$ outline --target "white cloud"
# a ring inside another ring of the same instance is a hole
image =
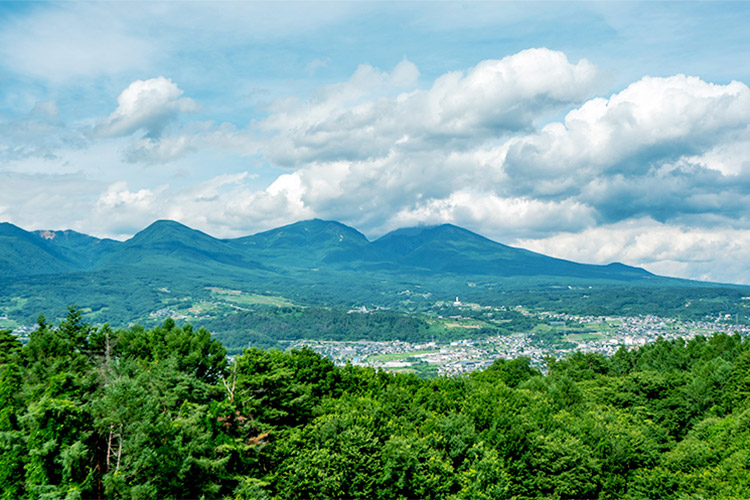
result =
[[[444,132],[462,133],[468,130],[485,128],[491,130],[520,129],[530,125],[544,113],[559,106],[582,101],[589,96],[597,77],[597,68],[584,59],[575,64],[570,63],[562,52],[541,48],[525,50],[501,60],[486,60],[466,72],[453,72],[439,77],[424,97],[431,112],[433,124]]]
[[[157,198],[158,193],[148,189],[142,189],[136,192],[133,192],[129,190],[126,182],[118,181],[110,186],[99,198],[96,204],[97,209],[110,210],[120,210],[124,208],[134,208],[140,211],[147,211],[152,208]]]
[[[380,231],[393,225],[393,220],[408,221],[416,217],[443,218],[451,217],[473,223],[474,227],[486,226],[489,217],[506,219],[502,227],[533,233],[551,224],[553,213],[558,221],[560,208],[570,209],[570,223],[581,228],[592,221],[591,209],[574,200],[554,203],[537,202],[528,198],[502,195],[504,173],[495,165],[506,153],[486,149],[485,145],[532,127],[535,120],[568,104],[583,100],[596,82],[597,69],[585,60],[572,64],[562,53],[544,49],[532,49],[498,60],[487,60],[466,71],[448,73],[437,79],[428,90],[413,89],[420,72],[405,58],[388,74],[369,66],[360,66],[348,81],[322,88],[307,102],[291,99],[277,102],[269,109],[269,116],[257,124],[257,129],[271,136],[260,152],[275,165],[297,167],[293,173],[280,177],[288,196],[280,198],[272,185],[276,204],[285,199],[290,213],[310,213],[321,217],[343,219],[366,231]],[[477,206],[470,207],[472,195]]]
[[[733,130],[745,129],[750,121],[750,89],[742,82],[719,85],[708,83],[697,78],[678,75],[666,78],[644,77],[608,99],[596,98],[569,112],[562,123],[551,123],[537,133],[514,141],[508,150],[504,169],[513,180],[516,193],[530,195],[567,197],[576,192],[585,192],[589,182],[603,183],[602,179],[619,175],[631,178],[645,177],[654,168],[665,162],[673,162],[683,156],[699,154],[712,146]]]
[[[717,86],[693,77],[644,78],[607,99],[593,98],[567,114],[563,123],[550,123],[538,132],[527,133],[524,127],[510,135],[497,124],[512,110],[530,127],[548,104],[583,98],[590,91],[596,70],[584,61],[573,66],[561,53],[536,48],[496,61],[485,61],[468,71],[447,74],[437,79],[430,90],[387,95],[392,76],[363,66],[347,82],[322,89],[316,98],[307,103],[293,101],[278,102],[260,128],[275,135],[264,150],[267,159],[298,167],[280,178],[289,196],[274,196],[275,203],[286,202],[286,212],[341,219],[371,233],[422,222],[455,222],[503,239],[565,231],[580,232],[603,221],[625,220],[646,214],[661,220],[705,216],[726,221],[728,213],[743,213],[750,202],[741,185],[734,188],[724,185],[717,167],[703,166],[713,162],[715,157],[732,158],[735,172],[747,164],[737,143],[750,116],[747,86],[738,82]]]
[[[750,177],[750,136],[750,124],[748,127],[735,134],[726,134],[724,139],[719,141],[715,146],[698,155],[685,157],[686,161],[700,166],[706,169],[718,171],[723,176],[732,179],[740,179]]]
[[[120,239],[127,237],[144,228],[156,219],[160,218],[169,202],[167,198],[168,186],[164,185],[154,189],[143,188],[132,192],[125,181],[119,181],[108,186],[106,190],[102,192],[87,217],[87,224],[91,227],[97,228],[99,234]]]
[[[660,223],[648,218],[630,220],[615,224],[595,227],[576,233],[563,233],[547,238],[517,240],[517,245],[545,254],[580,262],[604,264],[616,261],[645,268],[654,273],[685,278],[730,283],[750,283],[750,254],[746,251],[750,243],[750,229],[738,229],[724,226],[700,229],[693,227]]]
[[[145,188],[133,189],[124,181],[116,181],[99,194],[98,198],[79,224],[88,228],[88,232],[97,235],[124,239],[141,230],[157,219],[170,219],[178,221],[218,237],[237,237],[315,216],[299,199],[299,186],[292,176],[284,175],[265,190],[255,190],[249,184],[254,176],[245,172],[234,174],[223,174],[196,185],[180,189],[164,185],[154,189]]]
[[[140,130],[144,131],[147,138],[158,139],[161,135],[164,128],[176,119],[180,113],[198,111],[198,106],[192,99],[182,97],[183,91],[170,79],[161,76],[147,80],[137,80],[131,83],[117,98],[118,106],[111,115],[97,126],[96,131],[98,135],[106,137],[126,136]]]
[[[458,191],[443,199],[432,199],[400,211],[388,221],[388,229],[426,224],[452,223],[472,229],[484,235],[506,242],[512,234],[514,238],[520,235],[544,233],[551,227],[564,231],[575,231],[582,230],[592,225],[595,219],[592,209],[574,200],[556,201],[544,201],[525,198],[503,198],[493,194]]]
[[[573,65],[563,53],[542,48],[526,50],[499,60],[487,60],[468,70],[448,73],[436,79],[428,90],[414,88],[419,73],[415,65],[405,59],[388,75],[370,66],[361,66],[347,82],[325,87],[312,99],[304,103],[294,100],[278,101],[270,110],[270,115],[258,124],[259,130],[273,135],[263,152],[269,160],[283,166],[299,166],[312,161],[359,160],[386,156],[395,150],[426,149],[460,149],[502,136],[509,131],[518,131],[531,127],[536,120],[564,106],[581,101],[590,93],[597,80],[597,68],[584,59]]]
[[[417,84],[420,73],[416,65],[405,58],[400,62],[398,63],[392,72],[388,77],[388,84],[395,88],[407,88],[415,86]]]
[[[165,164],[182,158],[190,154],[208,150],[229,151],[248,156],[256,154],[261,140],[245,129],[239,129],[231,123],[217,124],[211,121],[184,121],[181,115],[198,111],[201,107],[192,99],[183,96],[183,91],[172,80],[162,77],[146,80],[138,80],[131,83],[118,97],[118,107],[105,119],[98,122],[93,131],[96,138],[121,137],[133,136],[131,143],[122,149],[124,161],[130,163],[153,164]]]
[[[165,185],[152,189],[147,188],[131,189],[127,182],[119,181],[107,187],[99,196],[92,211],[86,216],[85,224],[98,229],[95,234],[123,239],[144,228],[156,219],[170,219],[178,221],[218,237],[233,237],[242,236],[304,218],[309,214],[295,213],[290,205],[286,189],[255,191],[247,183],[254,177],[245,171],[237,174],[223,174],[196,185],[180,189]]]

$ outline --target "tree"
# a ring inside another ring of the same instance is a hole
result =
[[[22,376],[18,365],[4,363],[0,367],[0,500],[14,500],[23,496],[24,490],[24,459],[26,452],[23,433],[19,425],[18,416],[23,407],[21,398],[19,397],[22,385]]]
[[[9,330],[0,330],[0,367],[14,360],[22,348],[22,344],[18,338]]]

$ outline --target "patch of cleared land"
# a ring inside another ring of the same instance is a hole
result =
[[[412,357],[422,354],[432,354],[440,352],[439,350],[435,349],[426,349],[424,350],[416,350],[408,352],[380,354],[381,355],[369,356],[367,359],[368,362],[374,361],[383,362],[395,361]]]
[[[239,305],[266,305],[280,307],[293,306],[292,302],[281,296],[264,295],[248,293],[237,290],[224,289],[213,287],[207,287],[214,297],[219,298],[225,301]]]

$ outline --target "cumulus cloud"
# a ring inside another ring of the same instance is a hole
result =
[[[514,191],[519,194],[548,197],[565,197],[579,195],[603,198],[608,197],[610,188],[616,192],[623,179],[627,182],[637,179],[679,183],[681,176],[689,166],[688,158],[708,150],[728,134],[746,129],[750,119],[750,89],[742,82],[719,85],[708,83],[697,78],[679,75],[666,78],[646,77],[607,99],[594,98],[568,113],[562,123],[550,123],[537,133],[514,140],[508,148],[502,168],[513,181]]]
[[[290,176],[282,176],[264,190],[257,190],[250,185],[255,176],[246,171],[235,174],[222,174],[195,185],[179,188],[165,184],[155,188],[131,188],[128,182],[120,181],[111,184],[101,191],[92,207],[83,217],[79,224],[87,227],[89,233],[120,239],[124,239],[139,231],[157,219],[172,219],[219,237],[239,237],[314,216],[313,212],[303,206],[299,199],[299,187]]]
[[[200,110],[199,106],[192,98],[182,97],[184,92],[171,80],[164,77],[134,81],[117,98],[118,105],[108,118],[99,121],[93,131],[96,138],[131,137],[131,143],[122,148],[123,158],[127,163],[154,164],[163,164],[175,161],[191,154],[208,150],[229,151],[249,156],[257,153],[261,140],[246,129],[238,129],[234,124],[209,121],[187,121],[181,116]]]
[[[153,205],[156,199],[158,193],[149,189],[142,189],[136,192],[129,191],[126,181],[119,181],[109,186],[109,187],[99,198],[96,204],[96,208],[108,210],[120,210],[124,208],[134,208],[141,211],[148,211]]]
[[[741,146],[749,140],[750,94],[743,82],[718,85],[682,75],[665,78],[646,77],[608,98],[587,98],[596,80],[596,69],[585,60],[572,65],[562,53],[535,48],[500,60],[484,61],[470,70],[442,75],[428,89],[391,93],[395,74],[417,73],[406,60],[390,74],[363,66],[346,82],[324,88],[306,104],[294,100],[277,102],[259,128],[272,135],[262,153],[273,163],[297,167],[278,181],[293,187],[288,197],[274,197],[276,203],[287,201],[290,213],[312,213],[322,217],[343,219],[375,234],[401,225],[425,222],[455,222],[502,237],[538,237],[559,231],[582,231],[600,224],[640,217],[707,225],[742,215],[750,204],[746,154]],[[534,132],[535,121],[564,104],[585,101],[564,116]]]
[[[468,70],[451,72],[437,78],[428,90],[414,88],[419,72],[415,65],[407,60],[400,62],[389,75],[369,66],[361,66],[347,82],[326,87],[306,103],[291,99],[277,102],[266,119],[259,123],[258,128],[273,136],[263,151],[269,160],[283,166],[297,166],[314,161],[359,160],[386,156],[396,150],[412,150],[428,148],[461,149],[504,134],[529,128],[539,119],[570,104],[583,101],[597,82],[597,69],[585,59],[572,64],[563,53],[542,48],[526,50],[499,60],[487,60]]]
[[[267,117],[255,125],[257,130],[270,137],[259,151],[273,165],[296,168],[292,173],[285,174],[259,198],[276,205],[286,202],[286,212],[347,220],[364,230],[379,232],[399,221],[413,220],[417,216],[433,219],[450,215],[476,224],[495,209],[506,215],[503,228],[526,226],[529,234],[552,224],[552,214],[559,214],[560,207],[570,208],[578,227],[592,220],[591,209],[576,201],[545,203],[503,193],[504,172],[495,166],[505,155],[485,146],[527,131],[537,120],[573,103],[582,102],[597,82],[597,69],[585,59],[572,64],[563,53],[544,49],[531,49],[497,60],[487,60],[468,70],[452,72],[437,78],[426,90],[415,89],[420,73],[414,64],[404,58],[389,74],[364,64],[345,82],[320,88],[306,103],[291,98],[274,102]]]
[[[190,98],[181,97],[184,92],[170,79],[161,76],[147,80],[137,80],[131,83],[117,98],[118,106],[110,116],[96,127],[96,133],[101,136],[108,137],[114,137],[131,135],[137,131],[143,131],[146,138],[158,139],[166,127],[175,120],[182,113],[197,111],[199,106]]]
[[[489,193],[475,193],[467,191],[458,191],[443,199],[433,199],[402,210],[389,221],[389,229],[427,224],[452,223],[473,229],[485,235],[490,235],[503,241],[526,234],[539,234],[552,228],[562,231],[573,231],[584,230],[595,222],[594,210],[574,200],[554,201],[546,201],[524,198],[505,198]]]
[[[726,138],[700,154],[686,157],[685,161],[708,170],[715,170],[726,178],[736,181],[745,181],[750,175],[750,156],[748,152],[750,148],[750,127],[735,133],[726,134]]]
[[[144,228],[156,219],[160,218],[170,203],[168,192],[170,186],[164,185],[152,189],[144,188],[132,191],[126,181],[118,181],[108,186],[99,196],[87,217],[87,224],[91,227],[99,228],[99,234],[119,239],[123,239]]]

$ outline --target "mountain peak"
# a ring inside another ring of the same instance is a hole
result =
[[[377,247],[393,254],[403,256],[428,247],[441,247],[445,248],[451,246],[466,248],[467,245],[482,251],[504,249],[509,249],[505,245],[495,242],[471,231],[452,224],[442,224],[440,225],[420,226],[398,229],[386,234],[374,242]]]
[[[437,237],[452,234],[459,234],[467,236],[471,236],[481,238],[486,240],[488,239],[465,228],[449,223],[428,225],[420,225],[409,227],[396,229],[382,236],[380,239],[388,239],[394,237],[400,237],[404,236],[411,237],[422,235],[428,237]]]
[[[141,243],[147,241],[170,240],[176,238],[181,240],[185,237],[196,237],[196,236],[213,239],[213,238],[202,232],[191,228],[179,222],[166,219],[161,219],[154,222],[144,229],[140,231],[127,241],[127,243]]]
[[[287,230],[300,229],[306,231],[333,231],[338,230],[354,234],[362,234],[354,228],[346,225],[338,221],[332,220],[327,220],[316,218],[303,220],[274,229],[277,230]]]
[[[308,249],[324,247],[355,246],[364,246],[370,244],[365,236],[355,229],[340,222],[319,219],[315,218],[301,221],[243,238],[233,240],[240,244],[261,249],[303,247]]]
[[[169,219],[158,219],[145,228],[141,232],[153,229],[168,228],[189,230],[193,230],[193,229],[179,222]]]
[[[28,232],[21,228],[9,222],[0,222],[0,236],[18,236]]]

